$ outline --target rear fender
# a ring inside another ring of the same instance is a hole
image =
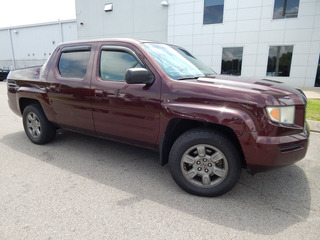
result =
[[[16,95],[18,99],[17,100],[17,101],[19,105],[19,109],[21,109],[20,102],[24,99],[30,99],[35,100],[39,102],[46,116],[49,121],[54,122],[54,114],[50,105],[45,85],[42,87],[34,84],[30,84],[30,86],[23,86],[18,89]],[[21,114],[22,116],[22,111]]]

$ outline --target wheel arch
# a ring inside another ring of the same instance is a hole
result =
[[[179,136],[185,132],[192,129],[199,128],[207,128],[214,131],[217,131],[227,136],[235,145],[241,156],[241,163],[243,168],[246,168],[246,163],[243,151],[240,143],[238,138],[233,129],[227,126],[222,125],[213,123],[187,119],[178,118],[174,118],[169,121],[165,133],[161,136],[160,150],[159,148],[160,154],[160,163],[162,166],[168,163],[168,159],[170,151],[174,143]]]
[[[38,100],[29,98],[27,98],[23,97],[19,99],[19,108],[22,115],[24,110],[28,105],[34,104],[37,104],[38,105],[42,108],[41,104]]]

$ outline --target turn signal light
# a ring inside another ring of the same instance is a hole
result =
[[[294,123],[295,111],[295,106],[283,106],[279,107],[267,107],[266,109],[269,117],[271,121],[284,124],[292,124]]]

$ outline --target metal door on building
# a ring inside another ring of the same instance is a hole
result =
[[[315,81],[315,87],[320,87],[320,54],[319,57],[318,66],[317,73]]]

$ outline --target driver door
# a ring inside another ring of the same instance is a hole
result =
[[[96,73],[92,80],[92,89],[94,92],[94,97],[92,103],[94,124],[98,135],[133,144],[152,148],[155,144],[157,139],[159,127],[160,99],[160,90],[159,81],[155,81],[153,85],[147,86],[144,84],[127,84],[125,81],[125,76],[127,69],[137,67],[147,67],[139,58],[131,48],[124,46],[101,46],[96,63]]]

